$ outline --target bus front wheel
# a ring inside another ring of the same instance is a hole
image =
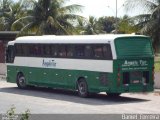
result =
[[[18,88],[23,89],[25,89],[27,87],[26,82],[26,80],[24,76],[20,74],[20,75],[17,76],[17,84]]]
[[[88,97],[88,87],[86,82],[84,78],[83,80],[82,77],[78,82],[78,93],[80,97]]]

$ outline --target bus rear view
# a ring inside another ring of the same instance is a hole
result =
[[[117,60],[115,60],[114,65],[114,67],[117,72],[116,81],[117,79],[117,91],[121,93],[126,92],[148,92],[153,91],[154,77],[154,56],[151,41],[149,37],[137,36],[133,37],[120,37],[115,39],[115,47],[117,56]]]

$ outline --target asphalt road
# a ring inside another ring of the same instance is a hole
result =
[[[21,113],[28,109],[29,109],[32,114],[42,114],[40,113],[47,114],[111,114],[115,113],[119,114],[128,113],[133,113],[138,114],[144,113],[151,114],[160,113],[160,95],[159,93],[139,94],[122,94],[121,97],[117,98],[110,98],[106,95],[102,93],[103,94],[94,95],[89,98],[79,98],[77,92],[68,91],[60,90],[56,90],[44,88],[31,88],[28,90],[22,90],[17,88],[16,84],[7,83],[6,81],[2,80],[0,80],[0,113],[6,113],[6,112],[11,106],[15,106],[16,108],[16,113]]]

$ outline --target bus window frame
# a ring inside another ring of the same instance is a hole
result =
[[[21,46],[23,52],[26,51],[26,53],[21,54],[17,54],[17,50],[16,52],[16,56],[29,57],[36,57],[53,58],[58,58],[75,59],[82,59],[99,60],[113,60],[112,50],[111,49],[111,45],[109,44],[104,43],[92,44],[61,44],[57,43],[49,44],[45,44],[37,43],[39,44],[31,43],[26,43],[28,44],[21,43],[17,43],[16,42],[15,47],[19,45]],[[95,57],[95,53],[94,48],[95,50],[96,46],[101,46],[102,50],[103,57]],[[33,53],[35,46],[38,46],[41,54],[36,54],[36,55]],[[83,54],[82,56],[76,56],[78,48],[82,47],[81,49]],[[60,54],[59,51],[61,51],[61,47],[64,47],[64,51],[66,55],[65,56],[61,55],[63,56],[58,55]],[[86,47],[90,47],[90,55],[86,56]],[[49,48],[49,55],[45,54],[46,51],[45,50],[46,48],[44,47],[48,46]],[[107,55],[103,55],[107,52],[104,51],[104,47],[106,46],[108,53]],[[72,55],[68,55],[69,49]],[[28,50],[25,50],[23,49],[24,45],[26,47],[24,48]]]

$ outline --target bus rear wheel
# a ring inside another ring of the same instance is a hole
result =
[[[78,85],[78,92],[79,96],[84,98],[87,97],[88,97],[88,87],[86,82],[84,78],[83,80],[82,78],[78,81],[77,85],[78,83],[77,87]]]
[[[118,97],[122,94],[120,93],[107,93],[107,96],[112,97]]]
[[[27,87],[26,82],[26,80],[24,76],[20,74],[20,75],[17,76],[17,82],[16,80],[18,88],[23,89],[25,89]]]

